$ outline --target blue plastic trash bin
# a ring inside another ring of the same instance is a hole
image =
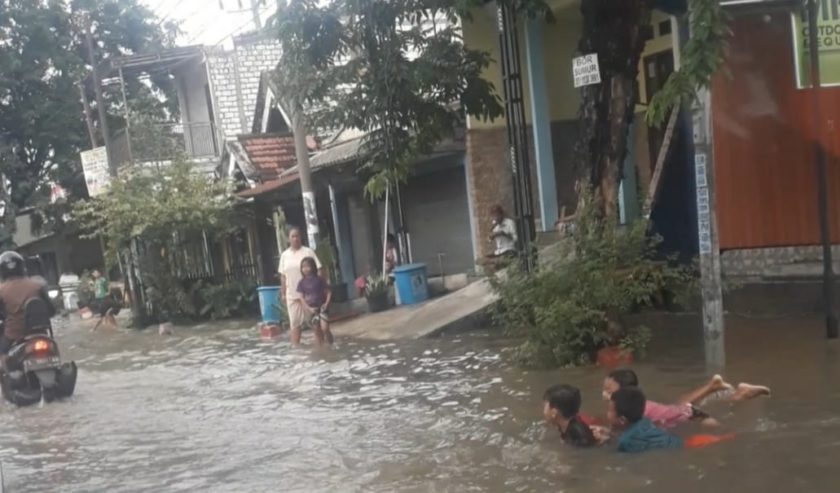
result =
[[[395,287],[398,294],[399,304],[404,305],[417,304],[425,301],[429,299],[427,276],[427,268],[425,264],[411,264],[396,267],[393,271]]]
[[[280,307],[279,293],[280,286],[265,286],[257,289],[258,293],[262,322],[266,324],[275,324],[279,325],[282,321],[282,313]]]

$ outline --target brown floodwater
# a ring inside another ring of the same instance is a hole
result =
[[[708,409],[737,434],[736,440],[703,449],[624,456],[611,447],[582,451],[562,446],[557,432],[541,423],[541,394],[548,385],[566,381],[582,387],[587,413],[604,414],[599,392],[603,371],[596,368],[526,372],[507,361],[511,341],[491,331],[427,340],[380,344],[340,340],[333,350],[291,349],[285,341],[264,342],[245,324],[218,324],[179,329],[171,338],[149,332],[91,333],[73,324],[58,329],[64,356],[77,360],[80,370],[76,395],[70,401],[23,409],[0,405],[0,455],[9,492],[523,492],[651,492],[836,492],[840,486],[840,345],[825,343],[817,320],[729,320],[727,377],[734,381],[749,380],[773,386],[773,397],[734,407],[719,404]],[[697,320],[691,317],[670,317],[654,320],[657,334],[648,360],[637,366],[643,388],[654,400],[669,401],[705,379]],[[682,434],[698,432],[689,426]]]

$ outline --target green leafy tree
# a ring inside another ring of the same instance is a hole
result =
[[[56,181],[67,189],[72,199],[85,196],[85,192],[78,153],[90,146],[80,103],[79,82],[89,74],[84,46],[82,13],[90,18],[100,60],[127,54],[161,49],[171,45],[177,29],[172,25],[161,26],[152,13],[136,0],[0,0],[0,143],[0,176],[4,177],[0,192],[4,219],[0,231],[0,243],[8,246],[14,232],[14,219],[18,210],[27,207],[47,208],[50,181]],[[173,112],[160,97],[165,94],[174,94],[171,82],[166,74],[155,74],[151,86],[135,79],[129,80],[127,90],[131,99],[140,101],[135,111],[161,116]],[[122,112],[118,88],[110,88],[104,92],[115,127],[119,129]],[[92,86],[87,85],[88,98],[93,101]]]
[[[439,141],[451,134],[464,112],[482,119],[491,119],[502,115],[500,101],[491,84],[480,76],[490,62],[489,54],[465,47],[457,23],[469,2],[429,0],[369,0],[324,3],[311,0],[289,0],[279,3],[274,23],[288,65],[280,65],[279,70],[293,72],[295,67],[308,66],[318,77],[308,81],[302,95],[306,100],[318,102],[314,118],[321,125],[334,128],[356,128],[367,132],[363,142],[363,167],[371,177],[365,189],[370,196],[378,197],[392,184],[407,179],[411,165],[418,157],[431,152]]]
[[[651,29],[651,12],[654,7],[672,8],[682,2],[674,0],[581,0],[583,32],[579,45],[580,54],[598,53],[602,83],[582,88],[582,100],[579,113],[580,133],[576,148],[576,163],[584,180],[592,189],[602,214],[609,216],[615,214],[622,166],[627,154],[629,127],[633,120],[638,91],[637,80],[639,62]],[[707,86],[723,59],[725,40],[728,30],[724,14],[718,0],[688,0],[692,36],[682,53],[682,68],[669,77],[664,87],[654,98],[649,108],[648,122],[660,126],[671,109],[692,100],[698,88]]]
[[[227,193],[227,183],[212,180],[205,174],[196,171],[190,162],[180,159],[164,167],[137,168],[122,174],[112,183],[108,192],[98,197],[76,203],[73,217],[90,237],[104,237],[109,263],[115,263],[118,258],[134,258],[135,265],[139,265],[140,275],[146,288],[146,295],[164,318],[195,314],[196,310],[188,293],[179,276],[178,249],[184,242],[207,235],[210,239],[229,231],[234,223],[232,202]]]

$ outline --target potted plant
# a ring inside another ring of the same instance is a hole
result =
[[[388,286],[386,279],[379,275],[373,275],[366,278],[364,293],[368,304],[369,311],[373,313],[384,311],[388,309],[390,305]]]

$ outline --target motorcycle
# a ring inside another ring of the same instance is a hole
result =
[[[25,324],[27,335],[15,342],[9,351],[0,371],[0,387],[5,398],[10,402],[19,406],[31,405],[41,401],[50,402],[73,395],[75,389],[77,374],[77,368],[74,362],[62,363],[58,347],[55,341],[46,302],[38,297],[27,302],[25,309]]]

